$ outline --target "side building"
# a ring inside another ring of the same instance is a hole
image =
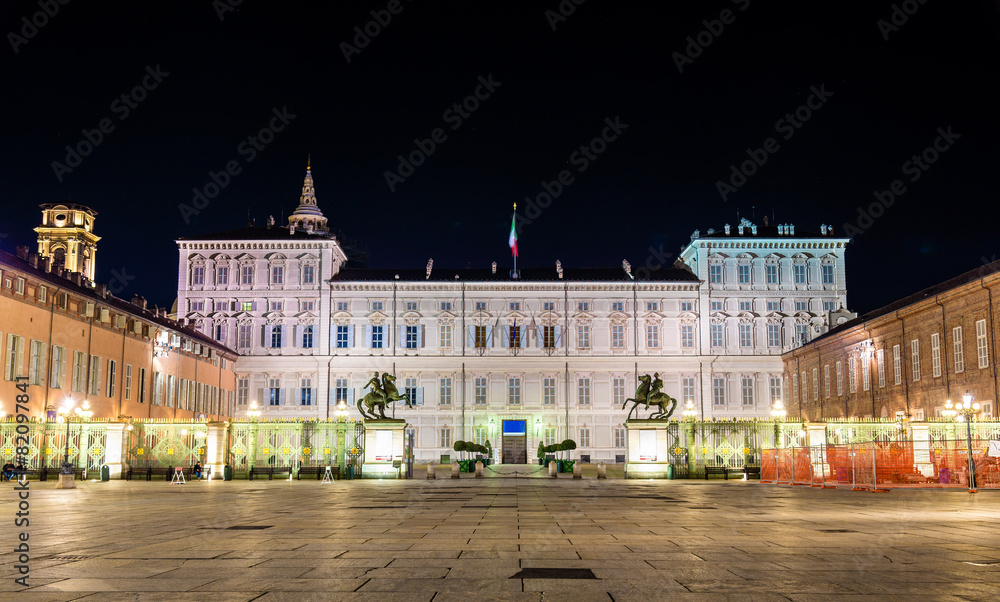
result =
[[[958,403],[968,393],[981,407],[981,418],[994,418],[1000,388],[995,361],[1000,323],[1000,262],[993,262],[849,321],[808,343],[783,355],[785,379],[791,395],[787,413],[809,420],[850,417],[855,418],[902,417],[919,421],[941,416],[948,400]]]

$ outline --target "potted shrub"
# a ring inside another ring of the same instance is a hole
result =
[[[459,454],[462,454],[467,451],[467,443],[463,441],[456,441],[453,446],[454,451]],[[469,462],[461,456],[458,457],[462,458],[457,460],[460,468],[458,469],[462,472],[468,472],[468,466]]]
[[[539,465],[545,466],[544,460],[545,456],[545,448],[544,444],[540,440],[538,447],[537,454],[536,452],[536,457],[538,460]]]
[[[560,446],[562,450],[569,452],[577,448],[575,441],[568,439],[562,442]],[[562,467],[564,472],[571,472],[575,460],[567,459],[562,462]]]
[[[484,453],[486,457],[484,461],[484,466],[488,466],[493,457],[493,449],[488,439],[484,446]]]

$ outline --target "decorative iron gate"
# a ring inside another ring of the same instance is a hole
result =
[[[206,441],[208,429],[207,424],[202,422],[175,422],[166,420],[148,419],[134,424],[132,429],[126,431],[126,461],[133,470],[151,467],[191,466],[198,462],[204,463],[206,459],[207,447]]]

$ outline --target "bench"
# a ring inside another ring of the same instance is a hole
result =
[[[148,467],[145,472],[146,480],[151,481],[154,476],[163,476],[165,480],[171,480],[175,468],[171,467]]]
[[[728,475],[729,469],[723,466],[719,467],[711,466],[704,466],[704,472],[705,480],[708,480],[709,475],[723,475],[726,480],[728,480]]]
[[[46,480],[45,476],[46,474],[46,468],[38,469],[27,469],[20,471],[15,470],[13,475],[10,479],[10,481],[16,481],[20,479],[20,475],[23,475],[26,479],[31,477],[38,476],[40,481]],[[4,478],[2,479],[5,481],[8,479]]]
[[[255,476],[262,476],[267,475],[268,480],[273,480],[275,475],[287,477],[291,475],[292,467],[284,466],[266,466],[264,467],[252,467],[248,473],[248,480],[253,480]]]
[[[315,475],[317,480],[321,480],[325,471],[326,466],[304,466],[298,469],[296,479],[300,481],[303,475],[310,476]],[[331,466],[331,472],[334,479],[340,479],[339,470],[339,466]]]
[[[761,473],[761,468],[758,466],[754,467],[750,466],[744,466],[743,470],[745,477],[749,480],[753,475],[759,480]]]

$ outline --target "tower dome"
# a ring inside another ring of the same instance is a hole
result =
[[[327,220],[318,206],[311,171],[311,158],[307,163],[307,168],[298,207],[288,218],[288,226],[311,232],[319,232],[328,233]]]

